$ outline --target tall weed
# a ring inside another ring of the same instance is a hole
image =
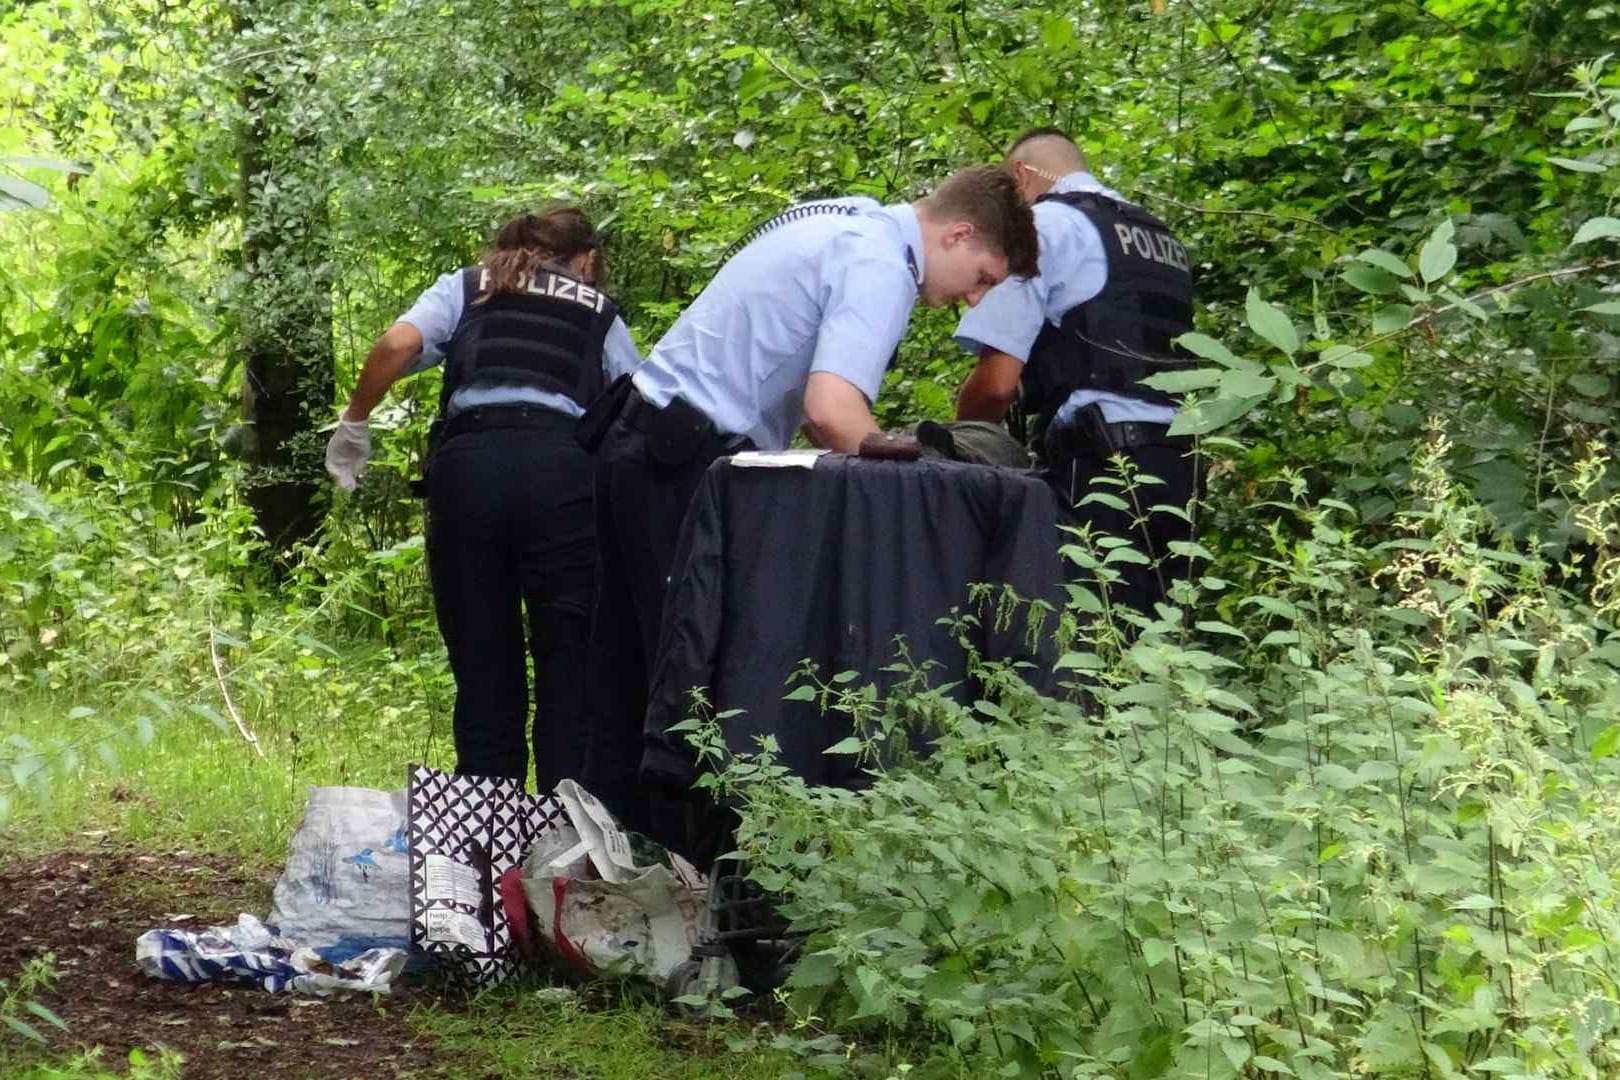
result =
[[[1620,646],[1608,569],[1583,596],[1550,583],[1558,572],[1529,546],[1491,538],[1489,517],[1448,471],[1449,439],[1434,427],[1415,458],[1391,539],[1371,542],[1347,504],[1305,497],[1260,508],[1278,524],[1250,588],[1236,597],[1214,573],[1176,587],[1180,603],[1130,633],[1106,614],[1083,621],[1065,657],[1066,692],[1041,699],[1005,672],[985,671],[994,691],[971,706],[909,691],[884,702],[844,682],[821,686],[830,706],[851,715],[875,779],[864,793],[806,787],[772,753],[722,762],[716,782],[744,806],[738,844],[762,884],[785,895],[785,912],[813,934],[788,986],[794,1007],[860,1044],[902,1036],[930,1042],[912,1075],[959,1070],[1054,1076],[1608,1076],[1620,1068],[1617,992],[1620,903],[1612,871],[1620,852]],[[1586,505],[1580,516],[1597,567],[1613,567],[1614,505]],[[932,758],[895,764],[888,750],[895,734],[925,719],[939,733]],[[1075,555],[1103,568],[1107,550],[1082,537]],[[1190,612],[1219,609],[1226,617],[1195,621]],[[1603,470],[1595,456],[1576,477]]]

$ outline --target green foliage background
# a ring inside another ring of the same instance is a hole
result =
[[[1620,600],[1614,445],[1620,390],[1620,78],[1604,53],[1620,38],[1620,7],[1563,0],[1002,2],[616,0],[516,6],[453,0],[31,1],[0,7],[0,814],[136,744],[203,725],[256,731],[272,760],[297,772],[302,737],[368,707],[388,710],[361,778],[408,745],[431,757],[449,691],[423,580],[419,509],[404,485],[418,467],[437,375],[403,383],[379,418],[379,459],[359,496],[336,503],[296,572],[273,576],[242,504],[241,342],[280,305],[316,292],[330,304],[337,385],[346,391],[370,342],[437,274],[470,260],[493,225],[538,199],[579,200],[609,232],[613,283],[639,342],[649,347],[745,228],[799,197],[850,191],[901,201],[1033,124],[1062,124],[1082,142],[1100,176],[1168,219],[1196,257],[1200,372],[1178,377],[1213,478],[1200,523],[1209,572],[1131,646],[1107,602],[1108,567],[1139,555],[1083,537],[1072,551],[1099,579],[1076,594],[1067,662],[1103,715],[1093,727],[1017,695],[973,715],[846,702],[876,739],[886,723],[943,723],[939,763],[898,770],[863,803],[798,791],[766,763],[733,763],[762,824],[834,821],[831,846],[770,847],[762,826],[755,855],[822,938],[799,986],[804,1049],[828,1068],[883,1069],[862,1056],[879,1030],[924,1069],[1072,1075],[1611,1075],[1619,973],[1606,951],[1620,925],[1612,885],[1616,605]],[[947,313],[919,313],[877,407],[888,423],[947,414],[966,366]],[[1035,813],[983,781],[1008,759],[1037,762],[1025,801],[1095,788],[1096,804]],[[321,258],[243,273],[244,219]],[[952,894],[897,901],[877,875],[879,857]],[[874,951],[848,907],[885,912],[910,936]],[[974,847],[998,828],[1062,845],[1005,856]],[[1016,994],[976,998],[961,981],[976,966],[1019,986]],[[264,132],[265,171],[242,183],[242,132]],[[906,831],[919,805],[938,806],[933,849]],[[1046,955],[1030,927],[1071,935]],[[1130,742],[1163,748],[1139,759],[1109,755]]]

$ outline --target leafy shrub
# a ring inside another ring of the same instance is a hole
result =
[[[718,781],[745,803],[739,843],[763,885],[786,893],[788,915],[815,931],[789,984],[795,1004],[856,1037],[890,1027],[940,1040],[928,1064],[1071,1076],[1414,1075],[1605,1076],[1620,1068],[1615,957],[1620,900],[1611,872],[1620,853],[1616,750],[1620,748],[1620,645],[1613,594],[1585,597],[1549,586],[1547,562],[1484,538],[1489,520],[1446,472],[1447,438],[1436,429],[1417,463],[1396,540],[1369,548],[1348,507],[1302,501],[1262,508],[1304,532],[1268,557],[1266,585],[1239,600],[1237,621],[1191,621],[1213,583],[1176,586],[1184,603],[1124,642],[1108,618],[1089,623],[1064,659],[1068,693],[1043,701],[1006,673],[986,672],[998,692],[968,708],[927,693],[882,701],[839,680],[819,689],[854,720],[875,781],[866,793],[808,788],[764,753],[725,764]],[[938,729],[936,752],[928,761],[882,766],[895,733],[924,720]],[[1587,521],[1600,558],[1613,559],[1614,503]],[[1086,537],[1075,554],[1107,575],[1101,549]]]

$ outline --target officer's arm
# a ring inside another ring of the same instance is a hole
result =
[[[400,321],[395,323],[377,339],[366,358],[356,387],[341,417],[346,420],[356,422],[366,420],[394,383],[401,377],[410,361],[423,350],[423,337],[421,331],[409,322]]]
[[[957,421],[986,421],[992,423],[1000,423],[1017,398],[1024,363],[1014,356],[985,345],[979,352],[980,361],[962,385],[957,402]]]
[[[807,435],[817,446],[843,454],[855,454],[863,438],[880,430],[871,412],[865,395],[852,382],[829,372],[812,372],[807,382],[804,403]]]

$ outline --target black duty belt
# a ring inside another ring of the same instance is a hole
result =
[[[1193,440],[1187,436],[1168,436],[1169,424],[1135,421],[1108,423],[1104,425],[1108,433],[1111,445],[1117,449],[1134,449],[1147,446],[1191,447]]]
[[[1048,462],[1063,460],[1086,451],[1105,458],[1113,454],[1154,446],[1189,450],[1194,444],[1189,436],[1170,436],[1168,424],[1140,421],[1109,422],[1105,418],[1100,405],[1091,403],[1080,408],[1067,424],[1049,426],[1042,441],[1043,455]]]
[[[638,391],[632,390],[628,395],[619,418],[629,430],[646,435],[649,455],[655,463],[666,466],[680,466],[700,457],[709,459],[754,446],[747,438],[719,432],[711,420],[699,409],[677,395],[665,406],[659,407],[646,400]]]
[[[458,435],[481,431],[513,429],[549,430],[571,434],[578,426],[579,419],[558,410],[536,405],[514,405],[477,406],[461,410],[442,422],[436,436],[436,446]]]

